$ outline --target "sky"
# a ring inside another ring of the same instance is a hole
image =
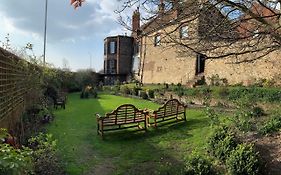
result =
[[[63,68],[66,62],[67,67],[74,71],[82,69],[92,68],[97,71],[101,70],[103,67],[103,39],[109,36],[130,34],[130,32],[125,30],[124,27],[117,22],[118,15],[113,12],[120,7],[120,2],[117,0],[86,0],[82,7],[75,10],[72,7],[69,0],[48,0],[48,12],[47,35],[46,62],[54,64],[55,67]],[[32,43],[35,55],[39,56],[43,55],[44,26],[45,4],[45,0],[1,0],[0,9],[0,41],[5,41],[5,36],[9,33],[11,44],[11,46],[19,49],[25,47],[27,43]]]

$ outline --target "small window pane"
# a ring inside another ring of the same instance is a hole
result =
[[[259,36],[259,30],[258,29],[254,31],[253,34],[253,38],[255,38]]]
[[[110,54],[114,54],[115,53],[115,49],[116,45],[115,47],[115,43],[116,42],[112,41],[110,43]]]
[[[187,38],[188,36],[188,26],[184,26],[180,28],[180,37],[183,38]]]
[[[154,44],[155,46],[159,46],[160,45],[160,41],[161,39],[160,35],[156,35],[155,38]]]

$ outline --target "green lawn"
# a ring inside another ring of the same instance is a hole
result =
[[[145,133],[144,131],[136,132],[132,132],[127,130],[119,132],[109,133],[106,134],[106,139],[102,140],[96,133],[97,122],[94,113],[99,113],[103,114],[111,111],[123,103],[130,103],[140,108],[156,109],[160,105],[147,101],[110,95],[99,95],[99,99],[80,99],[78,93],[69,95],[67,104],[65,110],[59,109],[55,111],[55,120],[48,128],[48,132],[53,134],[58,141],[59,152],[68,174],[100,174],[98,175],[108,174],[167,174],[167,172],[171,174],[181,174],[180,169],[184,168],[184,160],[194,149],[205,155],[206,138],[211,133],[208,120],[200,110],[187,110],[187,122],[177,123],[164,126],[158,129],[151,128]]]

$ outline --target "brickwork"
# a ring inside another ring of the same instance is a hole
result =
[[[116,80],[122,81],[126,81],[127,77],[131,74],[132,67],[133,45],[133,38],[128,36],[114,36],[112,37],[107,37],[104,41],[105,52],[104,55],[104,74],[109,76],[105,76],[105,79],[111,79],[107,81],[110,83],[104,82],[107,84],[113,84]],[[112,43],[115,46],[111,46]],[[121,79],[119,78],[122,77]]]

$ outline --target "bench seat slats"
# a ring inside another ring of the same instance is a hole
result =
[[[162,107],[158,108],[158,110],[154,111],[152,116],[149,117],[155,121],[151,123],[149,119],[148,122],[150,124],[154,124],[155,127],[157,127],[157,123],[160,123],[166,121],[172,120],[179,121],[183,120],[186,121],[186,106],[178,101],[177,99],[170,99],[172,100],[168,100]]]
[[[143,128],[140,125],[143,121],[144,125],[144,130],[146,130],[146,125],[147,121],[146,118],[147,112],[137,109],[134,105],[130,104],[123,104],[111,112],[104,115],[106,116],[102,117],[98,114],[97,115],[98,131],[97,131],[103,138],[104,131],[116,130],[121,129],[134,127],[138,127],[139,129]]]
[[[108,121],[106,122],[105,120],[104,125],[104,126],[119,125],[127,124],[134,123],[143,122],[146,120],[142,119],[138,119],[140,120],[128,120],[124,121],[124,120],[117,121],[117,123],[114,122],[116,121]]]

